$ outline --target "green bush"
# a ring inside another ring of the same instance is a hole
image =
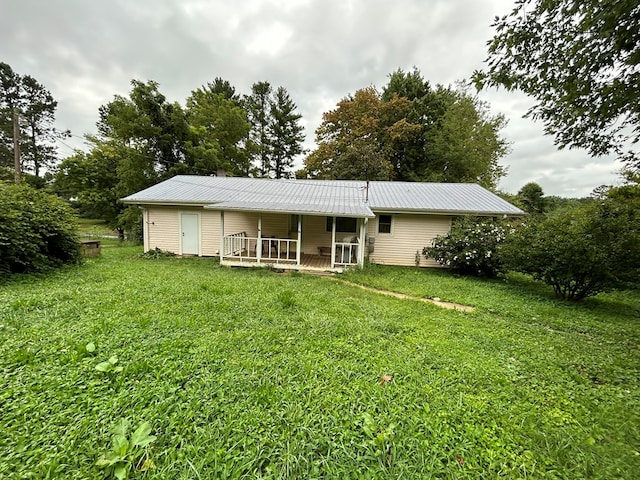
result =
[[[553,287],[556,295],[569,300],[578,300],[610,290],[637,286],[640,281],[640,213],[637,205],[630,201],[607,198],[588,206],[562,210],[546,216],[530,219],[501,249],[501,257],[511,269],[529,274]]]
[[[462,217],[454,222],[450,231],[447,235],[435,237],[431,247],[424,247],[422,254],[426,257],[434,259],[441,264],[447,266],[460,273],[479,276],[493,277],[503,271],[503,264],[498,252],[499,246],[515,228],[513,223],[491,219],[472,217]]]
[[[40,190],[34,189],[26,185],[17,185],[6,183],[0,183],[0,256],[0,274],[40,271],[67,263],[74,263],[80,260],[79,243],[76,236],[76,226],[75,217],[69,207],[61,200]]]

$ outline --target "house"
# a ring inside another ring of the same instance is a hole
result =
[[[341,271],[345,267],[363,264],[366,258],[375,263],[393,265],[439,266],[421,255],[423,247],[429,245],[434,237],[448,233],[453,217],[468,214],[486,216],[519,216],[525,213],[477,184],[459,184],[273,179],[179,175],[122,199],[125,204],[139,205],[143,210],[145,251],[157,248],[181,255],[220,256],[221,264],[230,266],[273,265],[280,268]]]

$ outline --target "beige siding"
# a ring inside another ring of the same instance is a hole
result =
[[[147,207],[147,238],[144,245],[151,250],[157,248],[178,254],[180,250],[180,219],[179,214],[180,210],[176,208],[158,207]]]
[[[367,235],[375,238],[374,252],[369,256],[372,262],[381,264],[414,266],[416,251],[420,252],[436,236],[449,232],[451,222],[450,217],[445,216],[394,214],[392,221],[392,234],[378,234],[378,219],[369,219]],[[152,206],[146,208],[145,249],[158,248],[180,254],[180,212],[196,212],[200,214],[200,248],[202,256],[215,256],[219,254],[220,234],[220,212],[201,208],[159,207]],[[317,254],[319,246],[331,247],[331,232],[326,232],[326,216],[303,216],[302,253]],[[257,237],[258,213],[225,212],[225,234],[244,232],[251,237]],[[262,217],[262,235],[283,238],[296,238],[297,232],[289,232],[289,215],[264,213]],[[434,261],[426,261],[421,254],[420,266],[439,266]],[[337,232],[336,237],[338,241],[351,234]]]
[[[201,213],[201,252],[203,256],[216,256],[219,254],[220,234],[220,212],[216,211],[203,209]]]
[[[420,266],[440,266],[434,260],[427,261],[421,253],[424,246],[429,245],[434,237],[445,234],[449,231],[451,223],[451,217],[426,215],[394,214],[392,218],[392,230],[391,234],[378,233],[378,218],[369,220],[368,231],[368,236],[375,237],[374,252],[369,255],[370,261],[374,263],[393,265],[414,266],[416,258],[416,252],[419,252],[420,260]]]
[[[322,216],[303,216],[302,233],[302,253],[309,254],[313,254],[318,255],[318,246],[331,247],[331,232],[326,232],[326,217]]]

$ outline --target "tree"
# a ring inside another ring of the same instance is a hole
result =
[[[530,182],[526,184],[518,191],[517,196],[519,200],[519,204],[522,205],[523,209],[529,213],[534,214],[540,214],[546,212],[546,204],[542,187],[538,184],[534,182]]]
[[[366,139],[367,145],[376,145],[382,157],[392,165],[394,179],[403,181],[474,182],[493,189],[504,172],[497,162],[507,151],[507,144],[498,134],[505,123],[504,116],[491,116],[487,105],[464,91],[439,86],[433,90],[416,69],[409,74],[399,70],[390,75],[390,81],[381,94],[375,87],[364,88],[340,101],[336,109],[324,114],[322,123],[316,131],[317,148],[305,159],[305,175],[317,178],[333,178],[343,174],[335,169],[344,163],[341,159],[357,139]],[[379,165],[379,159],[373,161]]]
[[[411,103],[395,95],[389,102],[383,102],[377,88],[367,87],[359,90],[339,102],[337,108],[323,114],[323,121],[316,131],[317,148],[305,159],[304,176],[325,179],[390,179],[393,175],[393,164],[389,161],[390,151],[394,142],[400,143],[419,133],[419,126],[411,124],[405,120]]]
[[[516,6],[510,15],[495,19],[496,36],[488,43],[487,70],[474,72],[474,79],[478,88],[489,86],[502,86],[510,90],[517,89],[533,97],[536,103],[527,113],[529,117],[543,121],[547,133],[555,136],[555,143],[561,148],[586,148],[591,155],[615,154],[640,169],[640,159],[635,145],[640,139],[640,114],[638,66],[640,62],[640,4],[635,0],[604,1],[594,0],[516,0]]]
[[[140,171],[145,172],[145,182],[132,182],[130,193],[147,187],[174,174],[174,169],[181,170],[180,164],[184,163],[186,152],[186,141],[189,134],[189,130],[184,110],[177,102],[169,103],[164,95],[159,92],[159,83],[152,81],[145,83],[132,79],[132,89],[128,98],[116,95],[113,101],[99,108],[98,130],[103,139],[108,139],[118,142],[129,149],[135,151],[135,164],[144,158],[147,164]]]
[[[268,132],[270,139],[271,170],[276,178],[280,178],[288,176],[293,165],[294,157],[304,152],[302,145],[304,138],[303,128],[299,123],[302,116],[296,112],[296,107],[285,88],[279,87],[276,91],[270,105],[270,120],[268,126]]]
[[[118,216],[124,211],[124,205],[119,202],[118,180],[118,166],[120,155],[117,145],[89,138],[93,145],[89,153],[79,151],[74,155],[63,160],[58,167],[52,188],[56,194],[77,206],[80,215],[87,218],[100,218],[113,228],[119,227]]]
[[[497,133],[507,124],[503,115],[492,116],[489,112],[488,105],[462,91],[447,91],[440,87],[439,92],[443,97],[452,99],[437,123],[425,132],[425,156],[428,160],[428,169],[424,174],[424,180],[442,182],[473,182],[494,190],[499,180],[506,173],[499,164],[499,160],[508,152],[508,144]]]
[[[187,101],[187,119],[190,130],[190,137],[185,169],[200,174],[207,172],[214,173],[219,169],[223,169],[232,175],[247,176],[251,173],[251,164],[245,147],[251,126],[248,120],[246,111],[238,105],[238,101],[233,99],[233,87],[217,79],[218,86],[210,84],[206,87],[193,91]]]
[[[272,169],[270,153],[270,139],[268,134],[270,107],[270,98],[272,90],[271,85],[265,81],[254,83],[251,88],[252,93],[244,98],[243,102],[251,125],[250,139],[248,147],[252,162],[256,163],[259,175],[263,177],[267,176]]]
[[[0,62],[0,166],[14,167],[13,130],[13,112],[18,113],[20,134],[21,169],[33,172],[36,177],[41,177],[43,170],[54,165],[57,160],[57,148],[54,141],[70,136],[70,132],[57,130],[54,126],[57,103],[49,91],[32,77],[28,75],[22,76],[14,72],[8,64]]]
[[[529,275],[553,287],[556,295],[569,300],[578,300],[617,288],[637,288],[640,282],[640,191],[637,187],[620,190],[613,189],[606,198],[582,207],[566,209],[528,219],[525,225],[505,243],[501,251],[502,260],[512,269]]]

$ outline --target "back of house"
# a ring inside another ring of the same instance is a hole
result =
[[[380,264],[413,266],[438,266],[435,262],[424,258],[420,253],[436,236],[447,234],[456,215],[471,215],[495,217],[524,215],[523,211],[476,184],[458,184],[403,182],[309,180],[190,176],[180,175],[121,199],[126,204],[139,205],[143,211],[144,250],[159,249],[182,255],[219,256],[222,264],[248,266],[265,264],[284,268],[340,271],[345,267],[364,264],[365,260]]]

